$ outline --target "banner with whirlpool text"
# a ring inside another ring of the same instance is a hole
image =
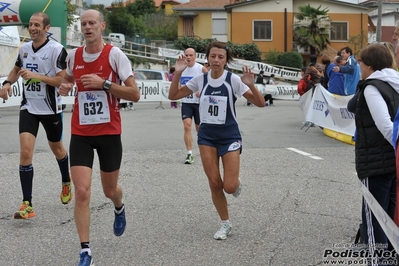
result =
[[[277,67],[272,65],[260,62],[245,60],[235,58],[226,66],[230,69],[241,71],[244,66],[248,67],[257,75],[262,69],[267,77],[273,74],[277,77],[289,80],[295,81],[299,81],[301,78],[301,73],[300,69],[286,68],[281,66]],[[184,51],[172,49],[164,48],[158,48],[158,55],[171,58],[178,58],[182,54],[184,54]],[[202,53],[196,53],[196,61],[203,64],[206,59],[206,54]]]
[[[139,103],[144,102],[165,102],[169,101],[168,96],[170,86],[171,82],[166,81],[148,80],[136,80],[137,86],[140,92],[140,98]],[[268,94],[272,94],[274,99],[289,100],[298,100],[299,96],[297,92],[296,85],[262,85],[256,84],[258,89],[263,95]],[[0,108],[2,107],[19,106],[21,99],[23,87],[22,83],[23,79],[19,77],[18,81],[11,86],[12,90],[12,94],[7,101],[0,101]],[[62,104],[73,104],[74,102],[75,89],[70,92],[68,96],[62,97]],[[0,79],[0,85],[7,78],[2,76]],[[126,102],[124,99],[120,102]]]

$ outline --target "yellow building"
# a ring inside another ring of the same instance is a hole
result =
[[[255,43],[263,53],[273,50],[283,52],[296,50],[305,55],[309,52],[294,46],[293,38],[293,30],[294,14],[299,12],[299,6],[309,5],[322,10],[327,7],[331,22],[332,30],[330,34],[330,46],[324,53],[334,54],[338,50],[348,45],[349,37],[364,34],[367,38],[369,19],[368,13],[370,9],[362,6],[338,1],[328,0],[311,1],[307,0],[264,0],[242,1],[238,2],[234,0],[193,0],[193,1],[175,6],[173,10],[179,14],[178,29],[178,35],[203,39],[214,38],[224,42],[229,41],[238,44]]]

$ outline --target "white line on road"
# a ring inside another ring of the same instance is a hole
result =
[[[316,156],[313,155],[309,153],[299,150],[295,148],[287,148],[287,149],[300,154],[316,160],[323,160],[323,158]]]

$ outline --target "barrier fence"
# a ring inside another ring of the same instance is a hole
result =
[[[136,80],[136,83],[140,92],[140,99],[138,103],[145,102],[166,102],[170,101],[168,97],[169,90],[171,82],[166,81],[146,80]],[[256,84],[258,88],[262,94],[272,94],[275,99],[292,100],[298,100],[299,96],[297,92],[297,85],[268,85]],[[21,99],[23,87],[23,79],[19,77],[18,81],[11,86],[12,90],[12,94],[7,101],[0,102],[0,108],[2,107],[19,106]],[[73,89],[68,96],[62,97],[62,104],[73,104],[74,102],[75,89]],[[3,76],[0,80],[0,85],[7,78]],[[123,103],[127,101],[122,100]]]
[[[313,92],[310,90],[300,97],[299,102],[302,110],[307,121],[311,122],[318,126],[339,132],[347,135],[354,136],[355,130],[355,115],[347,110],[347,102],[354,96],[342,96],[329,93],[321,84],[317,84]]]

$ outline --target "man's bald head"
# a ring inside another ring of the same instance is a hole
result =
[[[195,49],[191,48],[187,48],[185,51],[186,62],[187,62],[188,67],[191,67],[195,65],[196,61],[195,61],[197,57],[196,58],[196,53]]]

